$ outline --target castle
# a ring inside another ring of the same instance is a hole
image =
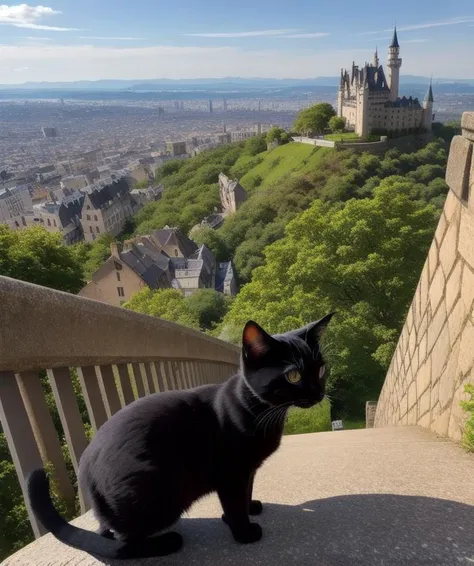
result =
[[[353,63],[351,73],[341,69],[341,77],[338,95],[338,116],[346,118],[346,124],[349,129],[354,129],[356,133],[363,137],[371,133],[386,133],[390,131],[404,133],[426,132],[431,131],[433,116],[433,96],[431,82],[422,105],[416,97],[399,97],[399,76],[402,60],[399,56],[400,48],[395,27],[389,50],[387,63],[388,73],[386,77],[383,67],[379,62],[378,54],[376,49],[373,64],[368,63],[361,69]]]

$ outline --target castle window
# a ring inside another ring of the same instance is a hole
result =
[[[120,297],[124,297],[124,291],[123,287],[117,287],[118,296]]]
[[[121,277],[120,272],[116,271],[117,282],[118,281],[122,280],[119,278]]]

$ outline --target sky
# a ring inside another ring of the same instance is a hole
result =
[[[237,0],[179,0],[175,2],[156,0],[44,0],[45,5],[29,4],[0,4],[0,84],[12,84],[33,81],[65,81],[111,79],[194,78],[214,78],[230,76],[274,78],[311,78],[319,76],[338,76],[341,67],[349,67],[353,60],[360,64],[372,59],[375,47],[384,63],[393,27],[396,22],[403,61],[401,73],[447,78],[474,78],[474,0],[398,0],[394,2],[378,0],[290,0]]]

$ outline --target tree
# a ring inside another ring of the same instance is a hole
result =
[[[84,273],[87,280],[89,281],[93,273],[110,257],[111,253],[110,244],[116,240],[112,234],[106,233],[97,238],[90,247],[87,260],[84,264]]]
[[[294,125],[294,130],[301,134],[308,135],[319,134],[323,132],[328,126],[329,121],[336,113],[332,105],[328,103],[319,103],[299,112]]]
[[[335,133],[339,132],[343,132],[346,126],[346,118],[337,116],[332,116],[329,121],[329,127],[331,131]]]
[[[59,233],[51,233],[40,227],[34,227],[22,230],[11,230],[7,225],[0,225],[0,275],[6,276],[48,287],[76,294],[84,285],[82,265],[72,249],[64,245]]]
[[[266,138],[264,134],[259,134],[248,139],[245,144],[245,152],[249,155],[254,156],[265,151],[266,151],[267,147],[266,142]]]
[[[217,261],[226,261],[230,258],[229,251],[224,240],[221,236],[219,231],[213,229],[208,226],[196,226],[190,231],[189,237],[200,247],[204,244],[214,255]]]
[[[211,330],[220,322],[229,309],[231,301],[230,297],[213,289],[200,289],[185,299],[186,307],[191,317],[197,319],[202,330]]]
[[[266,137],[266,143],[270,144],[277,140],[279,144],[283,144],[288,143],[289,139],[288,133],[281,127],[276,126],[267,131]]]
[[[254,270],[251,282],[243,287],[223,321],[221,337],[238,341],[243,326],[248,319],[254,319],[271,332],[276,333],[299,327],[333,310],[338,311],[328,331],[326,354],[331,366],[329,393],[334,396],[333,407],[336,413],[359,417],[363,414],[365,401],[377,397],[415,289],[438,218],[438,213],[433,205],[412,198],[413,180],[385,179],[374,190],[373,197],[332,204],[315,200],[310,207],[287,225],[284,237],[266,248],[264,264]]]
[[[178,290],[174,289],[165,289],[153,290],[147,287],[136,294],[128,301],[124,305],[124,307],[134,311],[171,321],[194,328],[199,328],[198,317],[192,316],[186,307],[184,295]]]

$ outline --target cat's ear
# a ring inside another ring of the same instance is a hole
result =
[[[308,345],[312,346],[317,343],[323,334],[326,330],[328,325],[335,313],[336,312],[332,312],[319,320],[315,322],[309,324],[298,331],[297,330],[297,335],[308,343]]]
[[[243,332],[243,337],[242,339],[244,355],[248,358],[255,359],[267,353],[270,349],[273,338],[254,321],[248,321],[245,326]]]

